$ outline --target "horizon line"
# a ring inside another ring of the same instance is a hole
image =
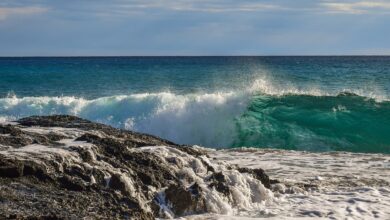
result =
[[[316,55],[310,55],[312,54],[305,55],[301,55],[295,54],[297,55],[40,55],[34,56],[36,55],[18,56],[4,56],[0,55],[0,58],[58,58],[75,57],[73,58],[82,57],[92,57],[90,58],[97,57],[95,58],[104,57],[365,57],[370,56],[383,57],[390,56],[390,54],[352,54],[334,55],[330,54]]]

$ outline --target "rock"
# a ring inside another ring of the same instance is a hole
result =
[[[221,182],[225,182],[226,180],[226,179],[223,173],[221,172],[216,172],[218,173],[214,173],[213,176],[212,174],[210,178],[215,180],[216,181]]]
[[[125,182],[122,177],[121,175],[117,174],[113,174],[110,179],[109,182],[109,187],[115,190],[118,190],[124,193],[128,193],[128,189]]]
[[[46,169],[43,165],[35,163],[36,162],[30,161],[26,161],[24,164],[23,175],[26,176],[33,176],[42,181],[49,180],[51,180],[51,178],[48,174]]]
[[[186,214],[193,213],[191,214],[202,213],[207,212],[207,207],[206,209],[204,198],[200,194],[201,190],[198,184],[196,182],[187,189],[182,186],[178,185],[172,185],[165,191],[166,199],[166,203],[170,204],[174,213],[178,216],[182,216]]]
[[[259,169],[241,168],[237,168],[238,171],[242,173],[248,173],[253,175],[253,177],[261,181],[264,186],[269,189],[271,188],[271,183],[269,177],[265,172],[263,169]]]
[[[222,172],[218,172],[211,175],[210,180],[211,178],[212,182],[213,183],[209,184],[209,187],[214,188],[219,192],[227,196],[230,194],[230,190],[228,186],[226,184],[226,179]]]
[[[0,134],[10,134],[12,136],[17,136],[21,134],[22,132],[21,130],[11,125],[1,125],[0,123]]]
[[[152,135],[148,135],[130,131],[118,129],[102,124],[98,123],[94,123],[90,121],[73,116],[65,115],[53,115],[51,116],[33,116],[25,118],[20,119],[16,122],[24,126],[30,126],[53,127],[78,128],[87,131],[96,130],[104,133],[110,136],[127,139],[133,144],[137,146],[151,146],[156,145],[179,146],[172,142],[156,137]]]
[[[50,116],[33,116],[25,118],[19,119],[17,122],[22,125],[30,127],[32,126],[51,127],[69,127],[69,125],[75,125],[82,126],[83,124],[87,124],[91,123],[87,120],[82,119],[75,116],[65,115],[54,115]]]
[[[16,178],[22,176],[23,174],[23,168],[24,168],[22,163],[16,160],[5,158],[0,155],[0,177]]]
[[[219,192],[226,196],[229,196],[230,195],[230,191],[229,187],[224,184],[225,183],[219,182],[214,182],[210,184],[209,183],[209,187],[214,188]]]
[[[1,177],[5,177],[14,178],[22,176],[22,172],[23,172],[22,168],[19,166],[3,166],[1,167],[0,168],[0,175]]]
[[[88,149],[78,148],[79,153],[84,162],[88,163],[92,162],[96,159],[94,153],[90,150]]]
[[[59,144],[54,141],[57,141],[66,138],[62,135],[51,133],[49,133],[45,135],[23,131],[19,128],[16,127],[12,125],[5,125],[5,126],[0,124],[0,134],[7,134],[10,136],[0,136],[0,143],[2,143],[2,145],[6,145],[14,147],[21,147],[32,144],[53,145]]]
[[[63,188],[74,191],[82,191],[86,189],[86,187],[82,184],[84,183],[76,178],[73,178],[68,176],[64,176],[59,178],[58,177],[58,181]]]
[[[188,214],[207,213],[206,194],[212,192],[231,199],[231,191],[227,183],[227,178],[221,171],[217,172],[212,164],[203,159],[208,156],[205,151],[197,148],[181,145],[150,135],[118,129],[105,125],[88,121],[74,116],[56,115],[52,116],[34,116],[17,120],[18,124],[0,125],[0,219],[148,219],[153,219],[161,217],[180,217]],[[269,179],[262,169],[253,169],[239,168],[238,170],[262,181],[264,185],[269,184]],[[167,150],[172,155],[153,153],[153,147]],[[160,212],[165,203],[171,208],[165,214]],[[165,197],[160,198],[158,192],[165,192]],[[204,181],[201,186],[196,182],[200,179]],[[39,129],[30,129],[31,125]],[[236,167],[227,167],[228,171]],[[184,186],[184,182],[193,184]]]
[[[28,145],[33,143],[34,141],[32,139],[28,139],[21,136],[16,137],[12,136],[0,136],[0,143],[5,146],[20,147]]]

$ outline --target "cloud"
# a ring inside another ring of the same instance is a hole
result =
[[[159,9],[175,11],[205,12],[212,13],[233,12],[258,11],[269,10],[282,9],[279,5],[249,1],[209,1],[205,0],[201,1],[193,1],[185,0],[169,1],[155,0],[145,1],[133,0],[131,1],[123,1],[120,6],[122,9],[135,10]]]
[[[49,9],[42,7],[35,7],[31,6],[33,7],[0,7],[0,21],[3,20],[4,20],[11,16],[22,15],[27,15],[38,14],[46,12]]]
[[[376,1],[360,1],[358,2],[350,2],[346,3],[334,2],[322,3],[322,5],[326,7],[328,10],[328,12],[335,13],[359,14],[364,14],[368,13],[381,12],[390,13],[390,2]]]

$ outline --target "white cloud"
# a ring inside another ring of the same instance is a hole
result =
[[[336,13],[361,14],[379,12],[383,12],[390,13],[390,2],[378,1],[360,1],[356,2],[350,2],[346,3],[334,2],[322,3],[322,5],[326,7],[329,11],[327,12]]]
[[[132,1],[124,1],[121,5],[122,9],[126,8],[130,10],[151,9],[161,9],[177,11],[193,11],[214,13],[225,12],[253,11],[273,10],[282,8],[278,5],[266,3],[255,3],[252,1],[214,1],[202,0],[196,1],[186,0],[168,1],[156,0],[144,1],[134,0]]]
[[[49,9],[42,7],[0,7],[0,21],[3,20],[7,19],[9,16],[20,15],[25,15],[38,14],[46,12]]]
[[[197,12],[213,13],[238,12],[250,12],[273,11],[288,11],[310,13],[334,13],[353,14],[376,13],[390,13],[390,0],[375,0],[371,1],[365,0],[315,0],[311,2],[307,0],[297,0],[296,4],[292,4],[286,0],[274,2],[273,1],[261,0],[253,1],[255,0],[118,0],[114,6],[115,12],[122,14],[126,14],[130,12],[136,13],[154,9],[172,11]]]

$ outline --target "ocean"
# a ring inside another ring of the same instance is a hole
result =
[[[197,145],[214,148],[236,148],[241,147],[289,149],[319,152],[332,151],[364,152],[371,153],[390,153],[390,57],[374,56],[310,56],[302,57],[291,57],[52,57],[0,58],[0,122],[33,115],[70,114],[116,127],[148,133],[182,144]]]

